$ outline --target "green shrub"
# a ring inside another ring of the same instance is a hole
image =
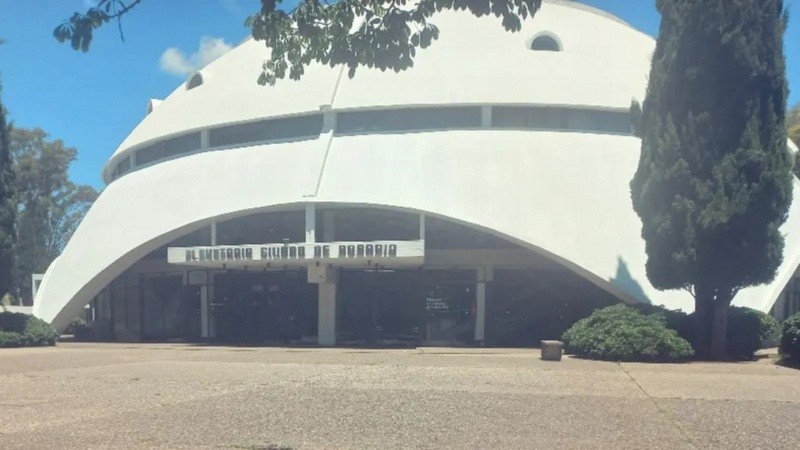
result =
[[[731,306],[729,310],[728,318],[727,341],[727,353],[729,358],[744,359],[751,359],[756,351],[761,348],[761,321],[756,311],[748,308],[736,307]]]
[[[774,345],[777,338],[779,324],[774,318],[760,311],[751,308],[731,306],[728,315],[727,346],[727,353],[730,358],[739,359],[752,359],[757,350]]]
[[[764,313],[760,311],[756,311],[759,317],[760,321],[761,348],[768,348],[777,347],[779,343],[781,335],[781,323],[771,315]]]
[[[694,352],[689,342],[679,336],[675,330],[667,328],[665,314],[644,314],[635,308],[623,304],[619,304],[597,310],[590,316],[575,323],[562,337],[567,353],[586,358],[617,361],[665,362],[674,361],[683,361],[691,357]]]
[[[55,345],[58,335],[54,329],[46,322],[34,316],[20,313],[4,312],[0,312],[0,347],[14,347],[37,346]]]
[[[64,331],[64,334],[75,334],[76,329],[87,326],[85,322],[81,317],[76,317],[72,319],[67,327]]]
[[[641,303],[631,306],[641,313],[649,316],[658,315],[667,328],[675,330],[680,337],[691,343],[694,341],[694,326],[692,320],[692,316],[680,310],[672,310],[661,306],[644,303]]]
[[[772,316],[751,308],[731,306],[729,310],[727,337],[727,353],[730,358],[737,359],[752,359],[757,350],[777,345],[777,341],[779,337],[779,324]],[[695,342],[695,315],[666,309],[658,306],[648,305],[635,305],[636,309],[647,315],[661,315],[667,327],[676,331],[680,337],[684,338],[694,346]]]
[[[789,317],[783,322],[781,338],[780,339],[779,352],[783,362],[790,364],[800,364],[800,312]]]

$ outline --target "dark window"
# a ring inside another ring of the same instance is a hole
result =
[[[195,88],[203,84],[203,79],[202,74],[198,73],[197,73],[191,77],[187,82],[187,90],[190,90]]]
[[[431,249],[466,249],[470,248],[487,249],[516,249],[521,247],[512,242],[497,236],[457,223],[446,220],[428,216],[425,220],[425,240],[426,248]]]
[[[197,132],[164,140],[139,150],[136,154],[136,165],[141,166],[165,158],[170,158],[185,153],[200,149],[201,143],[200,132]]]
[[[130,157],[128,156],[118,163],[115,173],[116,173],[116,176],[120,176],[126,173],[130,170],[131,166]]]
[[[217,244],[224,245],[260,244],[267,243],[301,242],[305,240],[304,232],[305,228],[305,211],[288,211],[282,212],[259,213],[218,222],[217,227]]]
[[[550,51],[555,52],[562,51],[557,41],[553,38],[549,36],[539,36],[533,40],[531,46],[531,50],[538,51]]]
[[[341,133],[359,133],[420,130],[464,128],[476,128],[481,126],[481,107],[448,107],[446,108],[426,108],[360,111],[340,113],[337,118],[337,131]]]
[[[492,111],[492,127],[499,128],[522,128],[546,130],[564,130],[621,134],[631,134],[631,124],[630,117],[628,112],[594,110],[570,108],[534,107],[494,107]]]
[[[335,241],[342,241],[406,240],[416,240],[420,238],[420,222],[419,215],[405,212],[385,209],[355,208],[342,208],[329,210],[333,216]],[[321,233],[318,240],[322,241]],[[325,225],[321,224],[320,231]],[[322,214],[316,214],[321,218]]]
[[[200,149],[201,145],[201,136],[199,132],[190,134],[170,139],[163,142],[164,146],[164,157],[168,158],[185,153]]]
[[[163,142],[160,142],[144,148],[137,151],[136,156],[136,162],[137,166],[144,165],[162,158],[164,157],[163,146]]]
[[[211,147],[234,145],[238,144],[307,137],[317,137],[322,130],[323,118],[321,114],[266,120],[255,122],[228,126],[212,129],[209,133],[209,143]]]

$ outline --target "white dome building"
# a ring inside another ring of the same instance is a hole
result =
[[[204,339],[226,341],[306,340],[324,345],[357,341],[392,341],[528,343],[558,336],[564,328],[600,304],[643,301],[691,311],[694,301],[685,291],[656,291],[647,280],[640,220],[633,211],[628,187],[638,162],[641,141],[630,133],[630,101],[644,97],[654,40],[606,12],[568,1],[546,0],[540,12],[517,33],[506,32],[495,17],[476,18],[467,13],[441,13],[432,20],[441,30],[440,39],[416,57],[414,69],[399,73],[360,68],[352,80],[341,67],[311,66],[300,82],[285,80],[270,88],[255,84],[265,52],[263,44],[249,39],[193,76],[163,100],[150,100],[146,116],[108,160],[102,175],[108,184],[58,259],[49,267],[36,294],[34,313],[60,329],[86,310],[97,337],[124,340]],[[781,314],[797,306],[795,290],[781,296],[800,263],[800,196],[796,195],[788,222],[785,260],[774,283],[740,291],[734,303]]]

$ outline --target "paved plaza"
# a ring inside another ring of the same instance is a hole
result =
[[[65,343],[53,348],[0,350],[0,448],[399,448],[797,448],[800,437],[800,371],[779,367],[765,360],[747,363],[667,365],[623,364],[567,359],[561,362],[541,362],[536,350],[426,348],[394,350],[219,347],[176,344],[87,344]]]

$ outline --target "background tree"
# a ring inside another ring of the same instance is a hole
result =
[[[790,139],[792,139],[795,144],[800,147],[800,102],[791,109],[787,115],[787,126],[789,134]]]
[[[509,31],[520,31],[522,20],[534,15],[540,9],[542,0],[421,0],[414,2],[403,0],[340,0],[334,3],[316,0],[301,0],[290,10],[281,9],[282,0],[261,0],[261,10],[246,18],[245,25],[250,28],[254,39],[263,41],[269,51],[269,56],[258,79],[259,84],[273,84],[287,75],[295,81],[302,76],[306,67],[313,62],[334,66],[345,65],[349,68],[349,77],[353,77],[358,66],[374,67],[399,71],[412,67],[417,48],[427,48],[439,35],[439,29],[428,20],[437,12],[448,9],[468,11],[476,16],[493,15],[502,19],[502,26]],[[89,51],[94,30],[111,21],[116,21],[122,37],[121,19],[140,4],[142,0],[100,0],[96,6],[83,13],[76,12],[53,30],[54,37],[61,42],[69,42],[74,50]]]
[[[0,304],[5,295],[10,292],[13,281],[12,275],[14,264],[14,249],[16,210],[15,205],[15,180],[9,142],[10,127],[6,122],[6,112],[0,100]],[[0,95],[3,88],[0,84]]]
[[[782,0],[657,0],[662,20],[641,120],[642,146],[639,165],[631,185],[633,207],[643,221],[642,235],[646,242],[648,278],[657,289],[686,289],[694,295],[698,354],[724,358],[728,311],[731,300],[741,288],[771,281],[782,259],[784,240],[778,228],[785,221],[791,200],[791,159],[787,149],[785,118],[787,95],[783,42],[786,20]]]
[[[49,141],[47,133],[40,129],[31,130],[16,128],[11,133],[10,145],[13,157],[17,189],[16,201],[17,211],[16,264],[14,272],[14,282],[18,298],[25,304],[31,304],[31,274],[43,272],[61,251],[98,194],[91,186],[76,185],[69,180],[68,171],[70,165],[77,157],[77,149],[66,147],[61,140]]]

